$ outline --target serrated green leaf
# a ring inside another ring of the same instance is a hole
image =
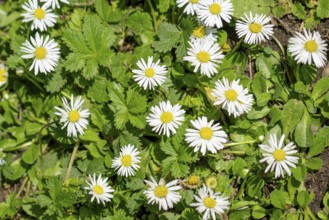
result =
[[[173,48],[180,42],[180,38],[182,37],[182,33],[181,32],[175,25],[168,23],[164,22],[159,26],[158,33],[159,41],[154,42],[155,51],[156,50],[160,52],[165,52],[169,51]]]
[[[323,19],[325,18],[329,18],[329,0],[318,0],[318,6],[316,10],[318,17]]]
[[[301,3],[297,3],[295,4],[291,4],[291,11],[293,15],[302,20],[306,19],[306,12],[304,7]]]

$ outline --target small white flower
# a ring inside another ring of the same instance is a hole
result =
[[[0,167],[5,165],[6,163],[6,161],[2,158],[0,158]]]
[[[221,28],[223,25],[223,20],[229,23],[232,17],[233,13],[233,6],[230,0],[201,0],[199,4],[199,9],[198,7],[197,13],[198,19],[204,22],[207,26]]]
[[[223,131],[221,126],[217,123],[214,124],[214,122],[212,119],[209,123],[207,119],[207,118],[203,116],[204,117],[200,117],[195,120],[191,120],[192,126],[193,124],[194,129],[187,129],[187,131],[185,135],[185,141],[190,144],[189,145],[190,147],[194,147],[194,152],[196,152],[200,150],[204,156],[207,150],[211,152],[211,153],[215,153],[219,150],[223,149],[224,148],[223,144],[227,142],[227,134]]]
[[[137,63],[137,66],[141,69],[136,69],[132,70],[134,79],[138,84],[146,90],[147,88],[152,89],[153,89],[157,86],[162,85],[166,79],[165,75],[166,75],[168,71],[167,72],[166,66],[161,66],[159,65],[160,61],[159,59],[156,63],[153,63],[153,57],[148,57],[148,60],[147,65],[144,59],[140,59]]]
[[[91,191],[89,191],[89,194],[92,195],[91,202],[96,198],[98,205],[101,201],[105,206],[105,202],[109,202],[113,197],[113,194],[112,194],[114,191],[111,186],[110,187],[107,183],[108,178],[102,179],[101,174],[98,177],[96,181],[96,175],[94,172],[93,177],[90,174],[89,177],[90,182],[86,181],[89,186],[84,188]]]
[[[267,171],[273,172],[275,168],[275,178],[277,178],[281,176],[284,177],[284,169],[290,177],[291,173],[289,166],[290,167],[296,168],[296,164],[297,164],[299,159],[297,156],[293,156],[294,153],[295,155],[298,151],[293,149],[297,148],[296,147],[293,142],[289,142],[285,147],[284,144],[284,140],[285,136],[283,134],[281,137],[280,141],[278,142],[277,136],[272,134],[271,133],[268,143],[270,145],[262,144],[258,146],[265,152],[261,154],[265,157],[259,161],[261,162],[265,162],[266,161],[268,165],[267,166],[265,170],[265,173],[269,172]]]
[[[192,33],[190,37],[190,40],[207,39],[209,41],[216,41],[217,39],[217,30],[214,28],[208,27],[202,24],[201,24],[195,28]]]
[[[198,9],[199,5],[199,2],[203,1],[201,0],[176,0],[177,4],[178,7],[180,8],[185,6],[184,10],[183,12],[189,15],[194,15]]]
[[[88,122],[87,118],[89,117],[90,113],[88,109],[82,110],[82,105],[84,101],[81,96],[78,96],[76,100],[74,102],[74,98],[72,94],[71,96],[71,100],[70,105],[64,96],[62,99],[63,105],[64,105],[64,109],[57,107],[54,108],[58,111],[54,113],[61,117],[60,122],[65,124],[62,127],[63,130],[66,126],[67,128],[67,133],[68,137],[77,137],[77,132],[82,135],[84,134],[83,128],[84,129],[86,129],[89,122]]]
[[[57,65],[60,57],[60,51],[58,47],[58,44],[52,39],[50,40],[48,35],[44,40],[44,37],[39,35],[39,33],[36,33],[36,35],[34,39],[31,35],[30,39],[31,43],[28,40],[24,42],[21,48],[21,52],[25,53],[22,57],[22,58],[27,59],[34,59],[32,64],[30,67],[29,71],[31,71],[34,67],[34,72],[36,76],[39,72],[46,74],[54,70],[54,69]]]
[[[0,65],[0,87],[1,87],[5,84],[7,83],[8,79],[8,69],[5,65],[1,64]]]
[[[301,63],[310,65],[314,63],[316,67],[320,68],[325,66],[327,60],[326,53],[327,48],[327,44],[321,37],[320,33],[316,31],[312,32],[309,30],[304,29],[304,35],[300,33],[296,32],[295,36],[289,39],[288,48],[289,51],[292,55],[297,63]]]
[[[218,80],[216,83],[215,89],[213,91],[212,95],[216,98],[215,105],[222,105],[222,108],[228,111],[229,115],[233,114],[235,118],[245,113],[250,111],[252,106],[253,98],[252,94],[248,94],[248,89],[244,88],[240,85],[239,84],[239,80],[233,80],[230,84],[229,81],[225,78],[224,77],[222,81]]]
[[[151,177],[151,181],[145,180],[145,181],[149,186],[148,190],[143,191],[146,196],[149,204],[153,204],[155,203],[159,205],[159,210],[164,209],[162,210],[166,210],[169,208],[173,208],[173,204],[177,203],[181,200],[181,195],[177,191],[181,189],[181,186],[177,185],[178,181],[179,180],[174,180],[166,184],[164,179],[162,177],[159,182],[158,184],[152,176]]]
[[[122,176],[126,176],[126,177],[135,175],[135,171],[139,169],[141,167],[137,164],[140,162],[141,157],[138,156],[140,153],[137,148],[136,148],[132,145],[126,145],[128,146],[123,146],[121,149],[120,156],[113,159],[112,166],[115,170],[117,170],[118,175]]]
[[[39,7],[38,2],[38,0],[29,0],[28,4],[27,2],[22,5],[23,9],[26,10],[26,13],[20,14],[24,17],[23,22],[31,22],[32,20],[31,30],[38,29],[41,31],[43,31],[47,30],[47,27],[52,27],[55,25],[57,16],[53,13],[52,9],[49,9],[50,5],[50,4],[46,3]]]
[[[230,202],[228,201],[228,197],[225,197],[221,196],[219,192],[214,193],[212,189],[208,188],[206,185],[202,185],[204,186],[198,190],[198,192],[199,196],[195,195],[194,196],[195,200],[198,202],[189,204],[193,207],[196,207],[197,211],[201,214],[204,213],[202,219],[205,220],[210,219],[211,217],[215,220],[217,219],[216,214],[222,214],[227,210],[229,209]]]
[[[267,24],[269,23],[271,19],[270,17],[263,14],[259,15],[260,14],[256,14],[255,17],[253,16],[251,12],[250,11],[250,15],[245,14],[245,17],[240,20],[237,21],[236,28],[237,33],[240,39],[241,38],[245,36],[244,41],[246,43],[251,44],[255,44],[263,42],[269,39],[273,34],[273,25],[271,24]]]
[[[41,2],[45,2],[52,5],[53,10],[54,9],[57,8],[55,7],[60,8],[60,6],[59,2],[66,3],[64,4],[68,4],[70,3],[66,0],[41,0]]]
[[[185,111],[181,109],[181,105],[177,104],[176,103],[173,107],[169,101],[165,102],[166,101],[159,102],[159,106],[155,106],[151,107],[151,111],[152,113],[148,116],[147,117],[147,121],[153,128],[152,130],[156,132],[161,135],[162,134],[167,135],[168,137],[172,134],[171,133],[175,134],[177,129],[181,124],[184,119],[184,117]]]
[[[189,43],[191,47],[189,48],[187,52],[187,56],[185,56],[183,60],[191,62],[191,65],[195,67],[193,71],[197,72],[200,67],[201,71],[201,74],[206,75],[210,78],[213,74],[219,73],[217,69],[218,65],[224,57],[224,56],[220,50],[220,46],[217,43],[206,38],[207,39],[195,40],[189,42]]]

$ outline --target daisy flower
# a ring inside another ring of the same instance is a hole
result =
[[[29,59],[33,58],[34,59],[32,64],[29,70],[30,72],[34,67],[34,72],[36,76],[39,72],[46,74],[54,70],[54,69],[57,65],[60,57],[60,51],[58,47],[58,45],[53,39],[49,39],[48,35],[44,40],[44,37],[39,35],[37,32],[34,39],[31,35],[30,40],[32,42],[26,41],[25,41],[21,47],[21,51],[26,54],[21,57],[25,59]]]
[[[29,0],[29,2],[24,3],[22,7],[26,12],[27,13],[20,14],[25,18],[21,21],[26,22],[31,22],[32,20],[31,30],[38,29],[41,31],[43,31],[47,30],[47,27],[52,27],[55,25],[57,16],[52,11],[52,9],[49,9],[50,5],[49,3],[46,3],[39,7],[38,2],[38,0]]]
[[[195,28],[192,33],[190,37],[190,40],[206,39],[206,37],[208,41],[216,41],[217,39],[217,30],[214,28],[208,27],[204,25],[201,24]]]
[[[217,219],[215,214],[222,214],[227,210],[229,209],[230,202],[228,201],[228,197],[225,197],[221,196],[219,192],[214,193],[213,190],[203,185],[203,187],[198,190],[198,196],[194,195],[195,200],[198,202],[189,204],[193,207],[196,207],[197,211],[201,214],[204,213],[202,219],[205,220],[210,219],[211,217],[215,220]]]
[[[66,3],[64,4],[68,4],[70,3],[66,0],[41,0],[41,2],[48,2],[46,3],[51,4],[52,8],[54,9],[57,8],[55,7],[60,8],[60,6],[59,2]]]
[[[324,67],[327,60],[326,56],[327,44],[321,37],[319,33],[320,32],[314,31],[313,34],[310,30],[306,30],[304,27],[304,35],[300,33],[296,32],[295,36],[289,39],[288,48],[288,50],[292,55],[297,63],[301,63],[311,65],[313,60],[313,62],[317,68],[321,68],[319,67]]]
[[[70,105],[64,96],[62,99],[63,105],[64,105],[64,109],[57,107],[54,108],[58,111],[54,113],[61,117],[60,122],[64,124],[62,127],[63,130],[66,126],[67,128],[67,133],[68,137],[77,137],[77,132],[82,135],[84,134],[83,128],[84,129],[86,129],[88,122],[87,118],[89,117],[90,113],[88,109],[82,110],[82,105],[84,101],[81,96],[78,96],[76,100],[74,102],[74,98],[71,94],[71,98]]]
[[[8,79],[8,68],[2,64],[0,64],[0,87],[1,87],[5,84],[7,83]]]
[[[166,75],[168,71],[167,72],[166,66],[161,66],[159,65],[160,61],[159,59],[156,63],[153,63],[153,57],[148,57],[148,61],[147,63],[143,60],[145,59],[141,59],[137,62],[137,66],[141,69],[135,69],[131,71],[134,73],[133,77],[136,82],[142,87],[143,87],[145,91],[147,88],[152,89],[153,89],[157,86],[163,84],[166,79],[165,75]]]
[[[233,6],[230,0],[201,0],[199,4],[199,9],[198,7],[197,13],[198,19],[204,22],[207,26],[221,28],[223,25],[223,20],[229,23],[232,17],[233,13]]]
[[[181,109],[181,105],[177,104],[176,103],[173,107],[169,101],[165,102],[166,101],[159,102],[159,106],[155,106],[151,107],[151,111],[152,113],[148,116],[147,117],[147,121],[151,127],[153,127],[152,131],[154,131],[161,135],[162,134],[167,135],[168,138],[171,134],[171,133],[175,134],[177,129],[181,124],[184,119],[184,117],[185,111]]]
[[[273,25],[271,24],[267,24],[269,23],[271,19],[270,17],[263,14],[259,15],[260,14],[256,14],[254,17],[250,11],[250,15],[245,14],[245,17],[240,20],[237,21],[236,28],[237,33],[239,37],[240,38],[245,37],[243,42],[250,44],[255,44],[266,41],[267,40],[273,35]]]
[[[294,149],[296,148],[295,144],[293,142],[289,142],[285,147],[284,144],[284,140],[285,136],[283,134],[281,137],[279,141],[279,143],[276,135],[271,134],[268,143],[270,145],[262,144],[258,146],[265,152],[261,154],[265,157],[259,161],[261,162],[265,162],[266,161],[268,165],[265,170],[265,174],[269,171],[273,172],[275,168],[275,178],[277,178],[281,176],[284,177],[284,169],[290,177],[291,173],[289,166],[295,168],[297,163],[298,163],[299,158],[297,156],[293,156],[293,154],[297,153],[298,151]]]
[[[239,80],[233,80],[230,84],[229,81],[225,78],[224,77],[222,81],[218,80],[215,85],[215,89],[213,91],[212,95],[216,98],[215,105],[222,105],[222,108],[228,111],[229,115],[233,114],[235,118],[251,110],[253,99],[252,94],[248,94],[248,89],[244,88],[240,85],[239,84]]]
[[[183,12],[189,15],[194,15],[198,9],[199,5],[199,2],[203,1],[201,0],[176,0],[177,5],[180,9],[181,8],[185,6],[184,10]]]
[[[141,158],[141,157],[138,156],[140,153],[137,148],[136,148],[132,145],[126,145],[128,146],[123,146],[121,149],[120,156],[113,159],[112,166],[115,170],[118,170],[118,175],[122,176],[126,176],[126,177],[135,175],[135,171],[139,169],[141,167],[136,163],[139,163]]]
[[[185,56],[183,60],[191,62],[191,65],[195,67],[193,71],[196,72],[200,69],[201,69],[201,74],[206,75],[210,78],[213,74],[219,73],[217,69],[218,65],[224,57],[224,56],[220,50],[220,46],[217,43],[206,38],[207,39],[195,40],[189,42],[189,43],[191,47],[189,48],[187,52],[187,56]]]
[[[169,208],[173,208],[173,204],[177,203],[181,200],[181,195],[177,191],[181,189],[181,186],[177,185],[178,181],[179,180],[174,180],[166,184],[164,179],[162,177],[159,182],[158,184],[152,176],[151,177],[151,181],[145,180],[145,181],[149,186],[148,190],[143,191],[146,196],[149,204],[153,204],[155,203],[159,205],[159,210],[164,209],[162,210],[166,210]]]
[[[111,186],[110,186],[106,183],[108,179],[109,178],[102,179],[101,174],[98,177],[96,181],[96,175],[94,172],[93,177],[90,174],[89,177],[90,182],[86,181],[89,186],[84,188],[91,191],[89,191],[89,194],[92,195],[91,202],[96,198],[98,205],[101,201],[105,206],[105,202],[109,202],[113,197],[113,194],[112,194],[114,191]]]
[[[200,117],[195,120],[191,120],[191,122],[194,128],[192,129],[187,129],[187,131],[185,135],[185,141],[190,144],[189,145],[190,147],[194,147],[194,152],[196,152],[200,150],[203,155],[205,155],[207,150],[211,152],[211,153],[215,153],[219,150],[224,148],[223,144],[227,142],[227,134],[223,131],[221,126],[217,123],[214,124],[214,122],[212,119],[209,123],[207,119],[207,118],[203,116],[204,117]]]

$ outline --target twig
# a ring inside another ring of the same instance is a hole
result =
[[[66,175],[64,179],[64,184],[70,175],[72,169],[73,163],[75,159],[76,155],[77,154],[80,143],[80,140],[78,139],[74,147],[71,157],[68,168],[66,174]]]

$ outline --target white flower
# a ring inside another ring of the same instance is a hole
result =
[[[43,31],[47,30],[47,27],[52,27],[55,25],[57,16],[52,11],[52,9],[49,9],[50,5],[51,4],[46,3],[39,7],[38,2],[38,0],[29,0],[29,2],[24,3],[22,7],[25,11],[26,9],[26,13],[20,14],[24,17],[23,22],[31,22],[32,20],[31,30],[38,29],[41,31]]]
[[[204,186],[198,190],[198,192],[199,196],[195,195],[194,196],[195,200],[198,202],[189,204],[193,207],[197,207],[197,211],[202,214],[204,212],[202,220],[206,220],[212,217],[215,220],[217,219],[215,214],[222,214],[227,210],[229,209],[230,202],[228,201],[228,197],[225,197],[221,196],[219,192],[214,193],[212,189],[208,188],[206,185],[202,185]]]
[[[216,41],[217,39],[217,30],[214,28],[208,27],[202,24],[200,24],[194,29],[190,37],[190,40],[207,39],[209,41]]]
[[[5,84],[7,83],[8,79],[8,69],[5,65],[1,64],[0,65],[0,87],[1,87]]]
[[[216,83],[215,89],[213,91],[212,95],[216,98],[215,105],[222,105],[222,108],[228,111],[229,115],[233,114],[235,118],[245,113],[250,111],[252,106],[253,98],[252,94],[248,94],[248,89],[244,88],[240,85],[239,84],[239,80],[233,80],[230,84],[229,81],[225,78],[224,77],[222,81],[218,80]]]
[[[273,25],[271,24],[267,24],[269,23],[271,19],[270,17],[263,14],[259,15],[260,14],[256,14],[255,17],[253,16],[251,12],[250,11],[250,15],[245,14],[245,17],[240,20],[237,21],[236,26],[236,30],[239,37],[240,38],[244,37],[245,35],[244,42],[250,44],[255,44],[266,41],[267,40],[273,35]]]
[[[194,40],[189,42],[191,48],[189,48],[187,52],[187,56],[185,56],[183,60],[191,62],[191,65],[195,67],[193,71],[197,72],[200,67],[201,70],[201,74],[206,75],[210,77],[218,72],[217,68],[219,63],[221,63],[221,59],[225,58],[224,57],[224,56],[220,50],[220,46],[216,42],[212,41],[207,38],[199,40]]]
[[[67,128],[67,133],[68,137],[77,137],[77,132],[82,135],[84,134],[83,128],[84,129],[86,129],[88,122],[87,118],[89,117],[90,113],[88,109],[82,110],[81,109],[84,101],[81,96],[78,96],[76,100],[74,102],[74,98],[72,94],[71,96],[71,100],[70,105],[64,96],[62,99],[63,105],[64,105],[64,109],[57,107],[54,108],[58,111],[54,113],[61,117],[60,122],[65,124],[62,127],[63,130],[66,126]]]
[[[140,162],[141,157],[138,156],[140,153],[137,148],[136,148],[132,145],[126,145],[128,146],[123,146],[121,149],[120,156],[113,159],[112,166],[115,170],[117,170],[118,175],[122,176],[126,176],[126,177],[135,175],[135,171],[139,169],[141,167],[137,164]]]
[[[146,196],[149,204],[153,204],[155,203],[159,205],[159,210],[164,209],[162,210],[166,210],[169,208],[173,208],[173,204],[177,203],[181,200],[181,195],[177,191],[181,189],[181,186],[177,185],[178,181],[179,180],[174,180],[166,184],[164,179],[162,177],[159,182],[158,184],[152,176],[151,177],[151,181],[145,180],[145,181],[149,186],[148,190],[143,191]]]
[[[114,191],[111,186],[110,187],[107,183],[108,178],[102,179],[101,174],[98,177],[96,181],[96,175],[94,172],[93,178],[90,174],[89,176],[90,182],[86,181],[89,186],[84,188],[91,191],[89,191],[89,194],[92,195],[91,202],[96,198],[98,205],[101,201],[105,206],[105,202],[109,202],[113,197],[113,194],[112,194]]]
[[[153,89],[157,86],[163,84],[166,79],[165,75],[166,75],[168,71],[167,70],[165,66],[161,66],[159,65],[160,61],[159,59],[156,63],[153,63],[153,57],[148,57],[148,60],[147,65],[144,59],[140,59],[137,63],[137,66],[141,69],[136,69],[132,70],[134,79],[138,84],[146,90],[147,88],[152,89]]]
[[[34,67],[34,72],[36,76],[39,72],[46,74],[54,70],[55,66],[56,67],[60,57],[60,51],[58,47],[58,44],[52,39],[50,40],[48,35],[44,40],[44,37],[39,35],[39,33],[36,33],[36,35],[34,39],[31,35],[30,39],[31,41],[30,43],[28,40],[24,42],[21,48],[22,53],[23,52],[27,54],[22,55],[22,58],[26,59],[30,59],[34,58],[33,62],[29,70],[30,72]]]
[[[313,62],[316,67],[320,68],[325,66],[327,59],[326,55],[327,45],[320,35],[319,32],[315,31],[313,33],[309,30],[304,29],[304,35],[300,33],[296,32],[295,36],[289,39],[288,48],[289,51],[292,55],[297,63],[301,63],[311,65],[313,60]]]
[[[151,111],[152,113],[148,116],[147,117],[147,121],[153,128],[152,130],[156,132],[161,135],[161,134],[165,134],[169,137],[171,133],[175,134],[177,129],[181,124],[184,119],[184,117],[185,111],[181,109],[181,105],[177,104],[176,103],[173,107],[169,101],[165,102],[166,101],[159,102],[159,106],[155,106],[151,107]]]
[[[199,9],[198,7],[197,13],[198,19],[204,22],[207,26],[220,28],[224,25],[223,24],[222,20],[227,21],[225,22],[229,23],[232,17],[233,13],[233,6],[230,0],[201,0],[199,4]]]
[[[180,8],[185,6],[184,10],[183,12],[189,15],[194,15],[198,9],[199,5],[199,2],[203,1],[201,0],[176,0],[177,4],[178,7]]]
[[[6,161],[2,158],[0,158],[0,167],[5,165],[6,163]]]
[[[296,147],[293,142],[289,142],[285,147],[284,144],[284,140],[285,136],[283,134],[281,137],[280,141],[278,142],[277,136],[272,134],[270,136],[269,142],[268,140],[269,145],[263,144],[259,145],[259,147],[266,153],[262,153],[262,154],[264,158],[260,160],[260,162],[264,162],[266,161],[268,165],[267,166],[265,170],[265,174],[269,171],[273,172],[275,168],[275,178],[277,178],[281,176],[284,177],[284,169],[290,177],[291,173],[289,166],[295,168],[297,163],[298,163],[299,158],[296,156],[291,156],[299,151],[293,149],[297,148]]]
[[[41,2],[48,2],[46,3],[51,4],[53,9],[57,8],[55,7],[60,8],[60,6],[59,1],[66,4],[68,4],[70,3],[66,0],[41,0]]]
[[[203,116],[204,117],[200,117],[195,120],[191,120],[192,126],[193,124],[194,129],[187,129],[187,131],[185,135],[185,141],[190,144],[189,145],[190,147],[194,147],[194,152],[196,152],[200,150],[204,156],[207,150],[211,152],[211,153],[215,153],[219,150],[224,148],[223,144],[227,142],[226,137],[227,139],[227,135],[222,129],[218,122],[214,124],[214,122],[212,119],[209,123],[207,119],[207,118]]]

